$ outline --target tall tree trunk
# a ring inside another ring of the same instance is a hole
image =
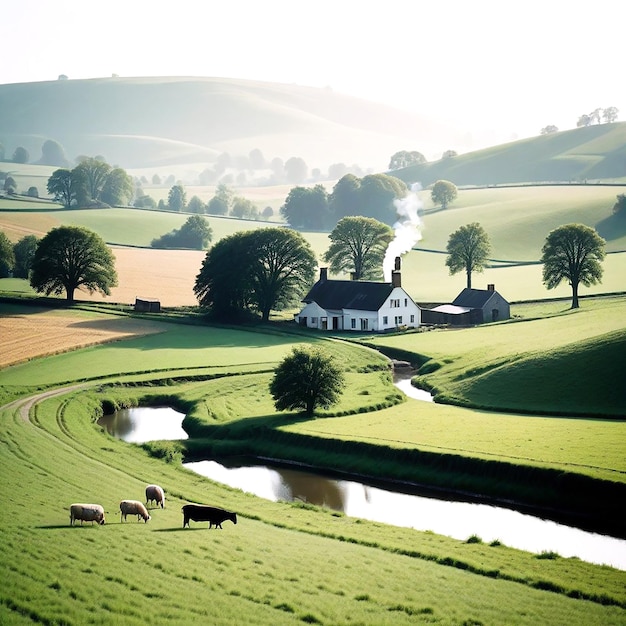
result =
[[[471,286],[471,270],[468,270],[467,273],[467,288],[469,289],[473,288]]]
[[[571,308],[574,309],[579,308],[578,291],[578,283],[574,283],[573,285],[572,283],[572,303]]]

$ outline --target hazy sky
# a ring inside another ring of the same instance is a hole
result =
[[[575,127],[578,116],[599,107],[617,106],[620,120],[626,120],[626,87],[624,77],[624,31],[626,0],[540,0],[223,0],[21,0],[3,4],[1,39],[4,59],[0,67],[0,84],[52,80],[65,73],[70,79],[118,76],[204,76],[251,79],[331,88],[340,92],[390,104],[444,120],[491,143],[536,134],[546,124],[554,124],[562,130]]]

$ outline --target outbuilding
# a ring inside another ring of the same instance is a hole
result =
[[[136,298],[134,308],[135,312],[154,312],[159,313],[161,309],[160,301],[158,299],[148,298]]]

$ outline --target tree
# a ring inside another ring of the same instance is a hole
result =
[[[564,279],[568,281],[572,289],[572,309],[579,308],[578,289],[580,283],[587,286],[601,282],[603,271],[601,263],[605,257],[605,241],[594,229],[582,224],[572,223],[560,227],[550,232],[542,249],[543,277],[543,282],[548,289],[556,288]]]
[[[351,173],[349,173],[340,178],[334,186],[332,191],[328,198],[329,210],[334,219],[338,222],[342,218],[348,216],[355,216],[361,214],[360,207],[360,197],[361,179]]]
[[[199,215],[192,215],[186,221],[180,229],[176,229],[158,238],[154,239],[151,243],[151,247],[156,248],[185,248],[202,250],[207,249],[212,239],[213,233],[208,221],[203,217]]]
[[[616,197],[617,200],[612,209],[614,214],[620,216],[626,216],[626,194],[618,194]]]
[[[232,204],[234,193],[226,184],[220,183],[217,187],[214,197],[210,199],[207,205],[207,213],[214,215],[227,215]]]
[[[106,181],[111,169],[110,165],[96,157],[83,159],[71,172],[76,189],[75,194],[79,205],[92,201],[99,200]]]
[[[300,184],[306,179],[308,171],[308,167],[303,159],[299,157],[291,157],[284,163],[284,169],[288,183]]]
[[[237,196],[233,200],[233,205],[231,211],[231,215],[240,219],[258,219],[259,215],[258,209],[254,203],[249,199]]]
[[[140,195],[135,199],[134,206],[140,208],[156,208],[156,201],[149,195]]]
[[[15,265],[13,274],[17,278],[23,278],[27,279],[31,268],[38,243],[38,238],[34,235],[27,235],[18,241],[13,247],[15,259]]]
[[[612,106],[604,109],[602,115],[605,123],[614,123],[618,118],[619,111],[616,107]]]
[[[187,208],[189,212],[196,213],[200,214],[205,212],[206,204],[195,194],[189,201]]]
[[[451,158],[458,156],[458,153],[454,150],[445,150],[442,155],[442,159],[446,159]]]
[[[391,170],[395,170],[404,168],[415,165],[426,163],[426,158],[420,152],[414,151],[403,151],[405,150],[394,153],[391,158],[388,169]]]
[[[9,276],[15,265],[15,260],[14,249],[12,244],[8,237],[4,232],[0,231],[0,278]]]
[[[103,184],[99,199],[104,202],[112,206],[127,205],[134,196],[135,190],[132,178],[127,173],[123,168],[113,168],[108,174]]]
[[[266,322],[271,310],[280,310],[296,304],[313,281],[316,268],[315,255],[307,241],[296,231],[286,228],[263,228],[258,230],[241,232],[223,239],[208,252],[194,287],[194,292],[201,306],[210,307],[215,316],[223,315],[229,311],[238,316],[245,311],[258,311]]]
[[[291,227],[300,230],[322,230],[328,223],[328,195],[324,187],[318,184],[312,188],[308,187],[297,186],[292,188],[280,209],[281,214]]]
[[[59,294],[65,291],[68,302],[73,302],[75,289],[84,288],[90,293],[96,291],[110,296],[110,288],[117,285],[117,275],[115,270],[113,254],[102,239],[94,232],[82,227],[62,226],[50,230],[38,244],[33,261],[30,282],[31,286],[38,292]]]
[[[584,114],[579,117],[579,118],[577,122],[577,127],[585,127],[589,126],[592,122],[592,118],[588,114]]]
[[[540,134],[543,135],[553,134],[558,132],[558,127],[554,125],[547,125],[541,129]]]
[[[277,410],[303,410],[307,417],[313,416],[315,409],[319,407],[325,409],[338,402],[345,385],[345,380],[343,372],[333,361],[332,357],[321,349],[305,346],[299,347],[295,346],[292,350],[291,354],[284,358],[275,371],[269,387],[272,396]]]
[[[160,185],[161,183],[161,177],[157,174],[155,173],[152,177],[152,184],[156,185]]]
[[[178,184],[171,187],[168,194],[168,206],[170,210],[176,211],[180,211],[184,210],[186,203],[186,194],[182,185]]]
[[[446,260],[450,275],[456,274],[460,271],[465,270],[467,278],[467,288],[471,288],[471,272],[482,272],[486,266],[486,262],[491,249],[490,241],[486,232],[479,223],[475,222],[461,227],[450,235],[447,246],[448,256]]]
[[[323,259],[330,264],[330,271],[336,274],[344,272],[353,272],[355,280],[375,280],[381,278],[383,271],[382,265],[387,247],[394,237],[394,232],[389,226],[372,218],[355,216],[342,218],[329,236],[331,244]]]
[[[35,186],[31,186],[28,188],[27,195],[30,197],[38,198],[39,196],[38,188]]]
[[[385,174],[372,174],[364,176],[361,180],[359,191],[359,204],[360,210],[358,214],[367,217],[371,217],[388,224],[394,224],[397,220],[397,213],[395,201],[404,198],[409,193],[406,183],[396,177]]]
[[[442,209],[446,209],[451,202],[457,197],[457,187],[452,182],[445,180],[439,180],[434,183],[431,192],[431,198],[435,205],[440,204]]]
[[[207,253],[195,281],[194,292],[200,306],[209,310],[210,317],[219,321],[235,321],[248,311],[251,305],[252,284],[249,271],[252,265],[254,252],[251,247],[250,235],[249,231],[241,231],[229,236],[225,237],[218,241]]]
[[[46,140],[42,146],[42,155],[39,161],[40,164],[67,168],[69,164],[65,154],[64,149],[57,141],[51,140]]]
[[[12,195],[17,193],[17,184],[15,180],[11,175],[7,175],[4,181],[4,191],[8,194]]]
[[[263,219],[268,220],[270,220],[272,216],[273,217],[274,213],[274,209],[270,206],[266,206],[262,211],[262,215]]]
[[[75,181],[70,170],[64,169],[59,169],[54,171],[48,180],[47,185],[47,190],[53,197],[57,201],[61,203],[67,208],[71,207],[72,202],[76,197],[76,186]]]
[[[24,148],[20,146],[16,148],[13,154],[12,160],[13,162],[23,164],[28,163],[30,156],[28,151]]]

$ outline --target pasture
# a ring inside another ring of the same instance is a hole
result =
[[[3,505],[0,510],[1,623],[140,624],[156,612],[163,623],[266,624],[401,624],[424,620],[442,623],[525,624],[622,624],[626,608],[626,572],[551,555],[534,555],[495,544],[469,543],[422,532],[358,520],[307,505],[268,502],[200,477],[180,467],[175,446],[164,442],[153,449],[168,453],[164,458],[106,435],[94,422],[104,398],[133,402],[150,397],[177,397],[200,420],[246,430],[246,424],[271,412],[271,402],[265,392],[269,370],[302,337],[154,322],[163,332],[92,346],[15,365],[0,371],[0,385],[26,395],[35,379],[44,387],[95,379],[83,389],[60,391],[33,401],[20,400],[0,410],[0,464],[3,477]],[[368,405],[384,387],[379,367],[385,359],[369,349],[319,338],[371,393],[350,393],[345,402]],[[118,507],[120,498],[143,499],[144,485],[153,482],[163,485],[167,495],[166,509],[152,509],[149,523],[120,522]],[[187,502],[207,503],[238,512],[238,524],[210,531],[198,523],[183,531],[180,506]],[[107,525],[69,527],[69,504],[74,501],[100,502],[107,513]],[[59,316],[74,315],[79,325],[97,329],[101,314],[70,310]],[[572,425],[551,419],[556,429],[542,443],[555,442]],[[310,421],[306,426],[331,428],[345,417]],[[387,409],[352,417],[395,419]],[[44,311],[27,316],[32,329],[51,313]],[[404,420],[409,421],[417,403],[408,400],[395,409],[408,408]],[[24,315],[23,308],[3,305],[2,315]],[[218,373],[237,373],[226,378],[202,380],[203,375]],[[130,321],[117,315],[111,323]]]

